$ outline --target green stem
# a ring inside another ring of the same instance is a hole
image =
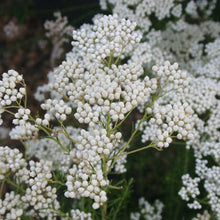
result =
[[[105,180],[107,180],[108,171],[107,168],[107,160],[106,155],[103,159],[103,175]],[[107,202],[104,202],[103,206],[102,207],[102,220],[107,220]],[[106,186],[104,190],[107,191],[107,187]]]
[[[127,187],[126,188],[125,193],[124,191],[123,196],[121,200],[120,201],[119,205],[117,207],[116,211],[115,211],[113,216],[113,220],[116,220],[117,215],[123,203],[125,198],[128,193],[129,188],[130,190],[130,185],[132,184],[133,180],[132,178],[129,182]]]
[[[108,114],[107,127],[107,136],[110,137],[111,130],[110,127],[110,121],[111,119],[109,113]]]
[[[102,220],[107,220],[107,202],[105,202],[102,207]]]
[[[3,194],[4,182],[5,182],[4,179],[1,183],[0,192],[0,198],[4,197],[3,196]]]
[[[118,186],[108,185],[108,188],[119,190],[120,190],[124,187],[121,186],[117,187]]]
[[[131,136],[126,144],[114,159],[114,160],[110,167],[109,168],[108,172],[110,172],[113,166],[114,166],[118,159],[119,158],[121,157],[123,153],[129,145],[130,143],[133,139],[135,135],[139,129],[141,124],[146,120],[147,115],[147,111],[145,111],[145,113],[142,119],[139,123],[137,127],[134,132],[133,132]]]
[[[19,109],[20,107],[21,106],[16,106],[12,105],[14,106],[11,105],[9,106],[4,106],[4,109],[16,108]],[[17,103],[18,105],[20,104],[18,103]]]
[[[195,200],[202,204],[206,205],[210,203],[207,202],[210,200],[206,199],[208,198],[200,199],[195,198]]]
[[[187,149],[185,149],[185,158],[184,165],[184,169],[183,173],[187,173],[188,169],[189,153],[189,150]]]
[[[23,79],[22,83],[25,89],[25,94],[24,107],[27,108],[27,88],[24,80]]]
[[[4,109],[4,111],[12,115],[16,114],[6,109]]]
[[[153,148],[159,151],[162,151],[164,149],[160,148],[159,148],[155,146],[157,143],[152,143],[154,142],[151,143],[148,145],[144,147],[136,149],[135,150],[124,153],[122,156],[135,153],[149,148]]]
[[[24,189],[17,185],[9,179],[6,179],[5,182],[6,182],[14,187],[18,189],[22,192],[25,193],[26,191]]]
[[[65,127],[62,122],[58,120],[59,124],[60,122],[61,127],[63,130],[63,132],[62,133],[71,141],[78,144],[82,144],[81,143],[70,137]]]
[[[46,134],[49,136],[44,138],[48,138],[53,140],[65,151],[69,154],[69,152],[61,143],[59,139],[52,136],[51,135],[48,131],[47,129],[52,130],[49,128],[45,127],[41,125],[36,124],[36,123],[35,119],[31,116],[29,117],[30,121],[34,122],[36,127],[40,130],[41,130]]]
[[[59,181],[55,181],[50,179],[47,179],[48,182],[52,183],[56,184],[55,183],[59,184],[63,186],[65,186],[65,184]]]
[[[43,131],[49,136],[44,138],[48,138],[54,140],[62,149],[68,153],[70,152],[61,144],[61,143],[59,139],[51,136],[50,134],[43,126],[37,125],[37,129],[38,128]]]
[[[110,68],[112,63],[113,54],[111,53],[108,64],[108,68]]]
[[[124,49],[125,49],[126,45],[125,44],[122,48],[122,49],[114,64],[117,65],[120,59]]]
[[[74,220],[72,218],[65,213],[60,210],[59,210],[52,208],[51,209],[53,210],[58,214],[63,217],[65,217],[69,220]]]
[[[132,108],[127,114],[124,118],[124,119],[120,121],[121,122],[117,124],[117,122],[114,127],[111,131],[113,131],[117,129],[127,118],[133,110],[135,108]]]

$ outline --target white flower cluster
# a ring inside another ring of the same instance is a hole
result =
[[[173,88],[176,89],[180,86],[187,86],[188,84],[187,73],[184,71],[178,70],[178,63],[175,63],[171,65],[169,61],[166,61],[163,66],[156,65],[152,67],[153,72],[159,77],[164,78],[165,83],[167,83],[169,82],[174,84]]]
[[[128,50],[132,49],[133,45],[139,42],[141,38],[141,34],[134,32],[135,26],[136,28],[136,23],[123,19],[119,23],[118,16],[114,15],[110,15],[108,16],[104,16],[98,19],[94,19],[94,25],[87,29],[83,27],[77,31],[73,31],[73,39],[76,40],[72,42],[72,45],[78,47],[81,51],[81,55],[87,55],[96,62],[111,56],[115,57],[119,57],[124,50]]]
[[[12,220],[20,220],[23,213],[23,209],[21,208],[21,204],[20,195],[15,195],[17,194],[13,191],[9,192],[11,193],[6,193],[5,196],[4,200],[0,199],[0,217],[1,219]],[[20,205],[20,209],[19,207]]]
[[[55,210],[59,209],[60,206],[57,200],[56,188],[52,188],[49,184],[48,186],[48,180],[52,179],[52,175],[50,171],[52,163],[50,162],[45,161],[41,160],[40,162],[36,162],[32,161],[29,162],[30,169],[28,184],[28,188],[26,189],[26,193],[21,198],[22,201],[25,209],[27,209],[31,207],[30,213],[26,213],[31,216],[32,216],[38,213],[38,214],[41,218],[48,217],[48,219],[53,219],[54,215],[56,215],[52,208],[56,209]]]
[[[197,8],[197,7],[196,3],[192,0],[187,4],[187,5],[185,9],[186,13],[192,16],[193,17],[198,17]]]
[[[210,220],[211,218],[211,216],[207,210],[206,209],[203,213],[203,214],[198,213],[197,216],[192,219],[193,220]]]
[[[202,12],[203,10],[203,12],[206,17],[211,15],[213,11],[216,7],[217,0],[212,0],[210,1],[206,0],[200,1],[202,0],[197,0],[196,2],[198,7]]]
[[[75,46],[72,52],[68,54],[67,58],[54,72],[54,78],[50,80],[49,87],[62,95],[69,100],[73,107],[77,105],[75,116],[80,123],[85,123],[93,126],[101,120],[105,121],[108,114],[112,121],[123,120],[126,113],[130,111],[139,104],[148,100],[150,91],[156,90],[156,79],[150,79],[146,76],[143,80],[138,79],[143,75],[144,71],[141,65],[130,61],[122,65],[118,65],[117,60],[122,55],[132,50],[132,46],[140,41],[141,34],[134,32],[135,24],[127,20],[123,20],[119,22],[117,16],[102,16],[94,20],[94,25],[88,26],[82,26],[80,30],[74,32],[73,34],[76,41],[72,42]],[[51,106],[46,107],[47,103],[41,106],[45,109],[49,109]],[[112,28],[117,31],[112,33]],[[107,50],[104,48],[111,48]],[[95,58],[96,63],[93,62]]]
[[[219,55],[218,51],[219,46],[218,39],[220,32],[220,28],[219,24],[211,21],[203,22],[200,25],[190,24],[185,21],[181,19],[176,23],[168,23],[167,29],[161,33],[161,38],[155,46],[160,47],[161,51],[166,51],[173,54],[173,59],[170,59],[176,61],[189,72],[195,77],[200,75],[204,75],[209,78],[219,78]],[[200,42],[206,41],[207,36],[209,36],[216,40],[207,44]],[[205,48],[205,52],[204,54],[203,48]]]
[[[167,104],[169,105],[160,105],[156,102],[152,108],[147,108],[148,113],[153,115],[150,120],[143,123],[139,129],[143,131],[142,138],[142,142],[144,143],[151,139],[160,148],[164,147],[168,147],[172,140],[172,136],[174,136],[174,133],[177,133],[176,136],[179,139],[192,139],[193,135],[191,131],[194,126],[194,121],[192,115],[193,111],[190,106],[186,103],[183,104],[179,103],[173,105]],[[137,124],[140,122],[138,120]]]
[[[106,129],[98,129],[86,131],[82,129],[77,139],[80,144],[75,144],[76,148],[71,151],[70,154],[73,158],[76,164],[69,170],[69,174],[67,177],[67,191],[65,192],[65,196],[71,198],[75,198],[78,196],[85,197],[89,197],[94,200],[93,207],[94,209],[98,209],[103,203],[107,201],[107,197],[106,193],[105,188],[108,184],[108,179],[103,174],[101,161],[101,157],[106,157],[118,152],[118,143],[122,136],[118,131],[115,135],[111,134],[110,138],[108,138]],[[123,164],[117,164],[116,166],[117,171],[124,171]],[[109,169],[112,161],[109,161],[109,164],[105,164],[105,169]],[[116,151],[113,150],[116,149]]]
[[[61,99],[62,97],[62,95],[57,92],[53,89],[50,88],[49,85],[52,85],[55,83],[54,72],[59,68],[54,68],[54,70],[49,72],[47,75],[48,80],[48,84],[43,84],[43,85],[38,87],[36,92],[35,92],[34,96],[37,101],[41,102],[45,100],[46,100],[46,98],[45,94],[50,94],[51,99]],[[54,86],[50,86],[52,87]]]
[[[89,197],[94,200],[94,202],[92,206],[94,209],[98,209],[103,203],[107,201],[107,198],[106,193],[103,187],[107,186],[107,182],[104,177],[101,169],[97,169],[95,170],[95,174],[91,174],[92,172],[92,168],[89,163],[87,163],[81,162],[78,166],[78,167],[74,166],[69,170],[69,174],[71,174],[67,176],[67,181],[66,183],[67,187],[67,191],[65,192],[65,196],[69,198],[75,198],[79,195],[83,197]],[[84,167],[88,167],[87,169]]]
[[[100,5],[102,9],[106,10],[107,8],[107,3],[108,3],[113,7],[112,12],[112,13],[117,14],[120,18],[121,19],[125,17],[133,21],[137,22],[138,26],[142,28],[143,32],[147,32],[152,24],[150,19],[149,18],[150,14],[155,14],[155,15],[159,21],[167,17],[173,16],[180,17],[182,13],[182,8],[180,4],[175,4],[173,0],[143,0],[145,1],[137,0],[130,0],[126,1],[120,0],[100,0]]]
[[[3,27],[4,32],[7,38],[12,39],[16,38],[19,34],[19,26],[15,24],[15,22],[13,21],[11,21]]]
[[[197,59],[196,60],[191,62],[191,65],[197,75],[203,75],[207,77],[217,79],[217,81],[220,77],[220,63],[219,65],[220,57],[220,39],[218,38],[213,42],[211,42],[205,45],[205,50],[206,56],[203,56],[201,60]],[[202,63],[201,61],[202,59]]]
[[[3,73],[2,76],[2,80],[0,80],[0,126],[3,122],[2,118],[1,120],[1,114],[5,111],[5,107],[6,109],[8,105],[9,106],[14,102],[19,101],[25,94],[25,88],[21,86],[20,88],[16,88],[17,84],[21,84],[23,79],[22,75],[19,75],[16,71],[12,70],[9,70],[8,73]]]
[[[54,111],[53,114],[60,120],[63,113],[65,113],[64,106],[76,107],[75,117],[81,123],[89,124],[93,129],[87,131],[82,129],[79,136],[72,138],[81,144],[75,144],[75,148],[70,150],[70,160],[66,158],[67,164],[64,170],[66,172],[72,162],[74,164],[68,173],[66,185],[67,185],[66,197],[75,198],[79,196],[84,197],[89,197],[94,200],[93,208],[98,209],[107,199],[105,190],[109,183],[107,178],[103,174],[103,166],[101,162],[103,158],[115,155],[119,152],[116,146],[120,146],[112,141],[120,134],[115,134],[115,137],[108,137],[105,126],[108,121],[113,122],[108,129],[112,129],[117,124],[119,120],[123,120],[126,114],[138,105],[149,102],[149,97],[151,93],[157,92],[165,88],[165,93],[176,88],[180,97],[184,97],[184,89],[190,88],[188,84],[189,80],[186,71],[179,71],[177,62],[171,65],[168,61],[164,62],[165,57],[173,57],[166,50],[165,46],[161,48],[157,46],[161,40],[167,36],[163,33],[153,31],[145,38],[149,39],[149,44],[143,43],[146,47],[142,50],[136,45],[140,40],[140,34],[134,32],[135,24],[125,20],[119,22],[117,16],[104,16],[94,18],[94,25],[83,25],[79,31],[74,31],[74,48],[67,56],[66,60],[50,74],[49,83],[46,89],[51,88],[55,94],[53,98],[42,105],[45,110]],[[150,129],[146,126],[144,132],[145,138],[144,142],[151,140],[158,143],[158,147],[168,147],[172,140],[172,135],[176,134],[178,139],[188,139],[193,137],[192,131],[196,117],[192,116],[193,113],[191,103],[187,105],[186,98],[182,98],[176,102],[177,99],[162,98],[155,102],[152,108],[148,108],[149,114],[153,114],[151,119],[145,123],[149,124]],[[115,170],[121,172],[125,171],[124,163],[126,156],[121,154],[118,160],[115,164]],[[155,78],[149,79],[149,77],[144,75],[145,71],[143,64],[148,68],[152,62],[156,62],[161,63],[153,66],[153,71]],[[120,64],[120,60],[124,58],[128,53],[131,58],[126,63]],[[101,123],[104,129],[94,129],[95,125]],[[37,151],[45,147],[46,143],[42,143]],[[65,103],[62,98],[58,93],[63,96],[69,101]],[[107,169],[112,165],[106,164]],[[146,55],[144,51],[150,51]],[[113,29],[118,31],[112,33]],[[123,163],[119,163],[120,159]]]
[[[21,177],[24,178],[24,176],[26,173],[24,169],[25,168],[27,164],[24,158],[23,157],[22,153],[20,153],[18,149],[12,149],[6,146],[4,147],[0,146],[0,180],[2,180],[4,179],[4,175],[9,171],[15,174],[15,176]]]
[[[21,106],[18,110],[18,111],[19,112],[15,113],[14,117],[15,115],[15,120],[14,118],[12,123],[16,125],[25,125],[27,122],[29,118],[30,113],[31,113],[30,109],[26,109],[22,107]]]
[[[72,110],[63,100],[59,100],[53,99],[54,100],[49,99],[44,102],[46,103],[41,104],[41,107],[42,109],[47,111],[50,115],[55,116],[58,120],[63,121],[65,121],[67,119],[67,115],[71,114]],[[44,115],[46,116],[45,118],[48,122],[49,124],[50,116]],[[39,119],[37,123],[41,124],[42,123]]]
[[[11,139],[19,140],[36,139],[38,136],[38,131],[39,131],[35,126],[28,122],[29,123],[23,124],[25,125],[20,125],[13,128],[12,129],[9,134]]]
[[[181,196],[183,200],[189,201],[190,197],[195,198],[200,194],[199,187],[198,189],[198,184],[200,180],[200,178],[196,178],[192,179],[189,175],[190,174],[186,174],[182,176],[182,179],[184,187],[183,186],[179,192],[180,197]]]
[[[142,197],[142,198],[139,199],[139,212],[131,213],[130,218],[132,220],[138,220],[142,219],[151,220],[161,220],[162,218],[162,212],[164,205],[163,203],[158,200],[155,201],[153,205],[152,205]]]
[[[219,176],[220,168],[219,166],[212,166],[210,169],[208,166],[208,161],[203,159],[197,159],[196,162],[196,174],[199,176],[201,176],[201,180],[204,180],[204,185],[203,185],[207,193],[208,202],[210,205],[213,212],[217,214],[216,215],[219,219],[220,215],[220,198],[219,194],[220,186],[219,180],[220,174]]]
[[[26,215],[35,216],[39,216],[43,218],[48,216],[48,219],[54,219],[54,216],[58,216],[53,210],[59,209],[60,206],[57,200],[56,188],[52,188],[48,183],[51,179],[52,175],[50,171],[52,163],[45,161],[41,160],[40,162],[29,161],[29,166],[24,159],[18,149],[11,149],[7,147],[0,147],[0,160],[1,158],[0,167],[1,172],[0,176],[0,180],[7,182],[10,177],[10,182],[14,182],[13,186],[18,185],[17,191],[17,195],[15,195],[14,191],[5,194],[5,199],[0,201],[0,216],[4,218],[1,219],[20,219],[21,215],[25,212]],[[21,189],[20,187],[20,183],[25,183]],[[7,171],[7,176],[5,175]]]
[[[56,12],[55,11],[54,16],[57,19],[54,21],[48,21],[48,20],[44,23],[44,27],[48,32],[47,31],[46,35],[48,38],[52,38],[53,42],[57,42],[59,40],[57,39],[63,40],[65,40],[65,38],[63,39],[62,38],[65,34],[70,35],[72,34],[72,30],[73,28],[69,25],[68,24],[68,20],[66,16],[62,17],[60,12]]]
[[[44,27],[46,30],[46,36],[52,40],[53,48],[51,54],[50,61],[52,66],[54,66],[57,59],[59,59],[64,51],[63,46],[64,43],[69,42],[68,36],[71,36],[73,28],[71,25],[68,25],[68,20],[66,16],[62,17],[60,12],[56,12],[55,11],[54,16],[57,19],[54,21],[48,21],[48,20],[44,23]]]
[[[105,68],[105,72],[100,72],[101,74],[94,77],[93,81],[86,81],[87,86],[84,92],[84,98],[88,103],[83,104],[82,102],[78,102],[78,107],[75,116],[79,121],[81,123],[88,123],[93,122],[91,125],[98,122],[101,115],[109,114],[112,120],[115,121],[124,119],[124,115],[137,105],[147,99],[150,91],[151,91],[151,86],[152,84],[148,77],[147,77],[142,81],[136,78],[142,73],[143,69],[138,66],[134,67],[134,65],[130,64],[117,67],[112,65],[112,69]],[[103,80],[105,80],[105,84],[102,84]],[[87,84],[93,84],[90,86]],[[114,81],[111,80],[114,79]]]
[[[117,14],[121,19],[125,17],[132,21],[136,21],[142,32],[148,32],[151,26],[153,26],[155,22],[151,17],[152,13],[159,21],[166,18],[174,17],[178,19],[187,15],[194,19],[200,18],[201,12],[205,18],[209,17],[216,6],[216,0],[209,1],[207,0],[193,0],[189,1],[186,6],[184,1],[162,0],[126,0],[128,1],[120,0],[100,0],[100,5],[103,10],[109,9],[112,10],[112,13]]]
[[[161,32],[160,36],[154,44],[150,42],[150,47],[149,51],[153,51],[155,47],[160,48],[161,54],[165,54],[166,51],[172,55],[170,60],[176,60],[182,67],[186,69],[190,77],[189,81],[189,85],[170,93],[159,100],[160,105],[165,105],[169,104],[173,105],[179,102],[184,103],[188,103],[194,112],[191,122],[193,122],[190,132],[193,138],[187,141],[187,147],[193,147],[196,159],[196,174],[201,178],[201,182],[208,195],[209,203],[212,210],[218,217],[219,213],[218,209],[219,199],[219,193],[218,195],[219,186],[218,182],[214,181],[213,171],[218,176],[215,166],[209,168],[206,162],[206,156],[211,156],[218,165],[219,161],[219,125],[220,121],[219,108],[219,62],[219,41],[220,27],[219,23],[211,21],[202,22],[197,25],[188,23],[182,19],[175,23],[170,22],[165,30]],[[156,138],[157,127],[154,123],[150,128],[143,136],[145,141],[150,139],[153,140]],[[197,201],[195,201],[188,206],[191,208],[200,208],[201,206]],[[149,59],[145,64],[150,64],[153,59]],[[211,42],[206,37],[209,36],[213,39]],[[203,8],[209,7],[208,2]],[[147,122],[146,121],[142,127],[147,126]],[[200,7],[199,3],[197,6]]]
[[[71,218],[74,219],[90,220],[92,220],[91,213],[86,213],[82,211],[81,211],[78,209],[73,210],[75,209],[71,210]]]
[[[196,157],[195,169],[196,173],[200,180],[201,185],[205,190],[207,194],[208,203],[209,203],[212,210],[216,215],[218,219],[220,216],[220,211],[219,213],[220,208],[219,203],[220,205],[220,197],[219,195],[220,185],[219,181],[220,177],[219,172],[220,174],[220,167],[215,165],[210,165],[207,160],[207,156],[211,156],[216,164],[220,163],[219,162],[219,154],[220,156],[219,144],[220,130],[219,132],[220,112],[219,114],[220,107],[220,103],[218,99],[216,99],[210,110],[209,116],[205,121],[205,122],[201,120],[200,125],[199,124],[195,130],[195,135],[193,140],[188,141],[187,145],[192,147],[194,151],[195,159]],[[191,208],[201,208],[201,204],[199,204],[196,200],[191,204],[187,204]]]
[[[218,86],[219,86],[216,82],[211,79],[210,79],[203,76],[196,78],[192,77],[190,81],[188,86],[182,89],[182,91],[178,92],[178,91],[171,93],[166,97],[164,98],[168,98],[171,102],[171,103],[175,103],[180,101],[189,103],[193,110],[198,114],[203,114],[208,110],[212,108],[216,105],[216,96],[219,92]]]

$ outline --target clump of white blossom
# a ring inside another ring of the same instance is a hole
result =
[[[46,35],[51,41],[53,46],[50,59],[51,66],[54,66],[57,59],[61,59],[60,58],[64,51],[63,47],[64,43],[68,43],[69,41],[68,37],[69,38],[71,36],[73,28],[72,26],[68,24],[68,20],[66,16],[62,17],[61,13],[59,11],[54,13],[54,17],[57,19],[55,21],[51,20],[47,20],[44,24],[44,27],[46,31]]]
[[[2,184],[7,183],[17,189],[18,195],[13,191],[7,192],[0,201],[0,217],[8,219],[20,219],[22,215],[42,218],[55,219],[59,216],[63,219],[92,219],[92,214],[71,206],[70,213],[62,213],[57,190],[52,184],[61,184],[63,196],[71,202],[79,199],[90,198],[92,208],[102,210],[103,220],[107,213],[108,192],[113,188],[122,189],[113,185],[110,174],[126,172],[126,155],[151,147],[161,150],[170,146],[173,141],[183,140],[188,148],[193,148],[196,159],[194,179],[188,173],[182,176],[183,186],[178,194],[187,202],[190,209],[201,209],[200,186],[206,190],[208,203],[213,213],[220,219],[220,177],[219,126],[220,120],[219,81],[220,45],[219,41],[220,27],[218,22],[202,21],[197,24],[187,22],[184,18],[199,19],[201,10],[206,19],[214,9],[215,1],[190,1],[184,6],[181,1],[166,0],[148,1],[131,0],[127,1],[103,0],[99,2],[104,10],[112,6],[113,15],[96,15],[93,20],[94,24],[85,24],[72,32],[73,48],[66,56],[65,60],[48,74],[48,84],[39,87],[34,97],[42,102],[41,108],[46,111],[43,117],[33,116],[27,105],[26,86],[22,76],[12,69],[3,74],[0,83],[0,124],[4,123],[1,115],[7,112],[15,116],[12,122],[15,126],[10,133],[11,138],[19,140],[26,146],[25,156],[16,149],[0,146],[0,180]],[[62,44],[67,41],[64,35],[69,35],[73,28],[67,24],[67,17],[62,18],[60,13],[55,13],[56,21],[47,21],[44,26],[48,31],[47,36],[52,38],[55,54],[60,56],[62,52]],[[157,200],[153,206],[143,198],[139,199],[140,212],[131,213],[131,219],[162,219],[163,204]],[[143,115],[137,122],[133,132],[127,141],[123,140],[123,133],[119,129],[121,125],[135,108]],[[146,146],[129,151],[130,144],[138,131],[142,132],[142,143],[150,143]],[[150,17],[153,13],[158,21],[170,18],[162,30],[155,30]],[[60,172],[64,177],[60,183],[52,173]],[[199,213],[195,219],[205,219],[210,217],[205,211],[203,216]],[[69,124],[74,120],[80,124],[77,128]],[[216,164],[211,166],[208,162],[208,157],[212,158]],[[57,127],[51,126],[56,119]],[[48,91],[50,96],[47,100],[45,95]],[[30,157],[36,156],[36,161]]]
[[[142,197],[143,198],[140,198],[138,203],[139,205],[139,212],[137,212],[131,213],[130,218],[132,220],[146,219],[147,220],[161,220],[162,218],[162,211],[164,207],[164,205],[161,201],[157,200],[155,201],[153,205],[152,205]]]
[[[202,214],[198,213],[197,216],[192,219],[193,220],[210,220],[211,217],[208,211],[206,209]]]
[[[15,185],[17,184],[17,193],[11,191],[5,194],[4,200],[0,199],[0,214],[3,219],[20,219],[21,215],[25,212],[26,215],[38,217],[48,217],[48,219],[52,219],[57,214],[53,211],[52,206],[55,209],[59,209],[60,206],[57,200],[56,188],[53,188],[48,184],[52,177],[51,171],[50,171],[52,163],[45,161],[41,160],[40,162],[29,161],[29,165],[23,157],[23,154],[17,149],[12,149],[6,146],[7,147],[0,147],[0,155],[1,159],[0,168],[1,171],[0,178],[3,182],[1,184],[7,183]]]
[[[16,25],[14,21],[10,21],[8,24],[4,25],[3,30],[5,34],[8,39],[14,39],[19,35],[20,29],[18,25],[17,24]]]
[[[20,220],[23,213],[23,208],[22,210],[20,196],[15,194],[14,190],[9,193],[6,193],[4,199],[5,200],[0,199],[0,215],[1,219],[6,219],[11,220],[13,219]],[[20,209],[19,207],[20,205]]]
[[[13,172],[15,175],[24,179],[26,172],[26,171],[24,168],[28,165],[23,157],[22,153],[20,153],[18,149],[12,149],[7,146],[3,147],[2,145],[0,148],[0,159],[1,157],[0,166],[0,179],[2,180],[4,179],[4,175],[9,172]]]

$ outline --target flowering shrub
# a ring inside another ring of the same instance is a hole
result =
[[[193,148],[195,159],[195,179],[185,172],[182,177],[183,185],[179,192],[182,199],[187,201],[189,209],[201,209],[204,203],[203,215],[198,213],[194,219],[213,218],[220,219],[219,148],[220,97],[219,82],[220,45],[219,41],[220,27],[219,23],[207,20],[214,9],[215,1],[205,2],[201,6],[199,1],[191,1],[185,5],[183,2],[166,1],[114,1],[100,1],[102,9],[112,8],[113,15],[96,15],[93,20],[93,24],[84,24],[77,30],[73,30],[72,50],[66,54],[65,60],[48,74],[48,83],[38,88],[34,98],[42,102],[41,107],[45,112],[43,116],[33,115],[28,105],[26,84],[23,76],[14,70],[3,73],[0,83],[0,123],[3,124],[3,114],[8,113],[15,117],[12,121],[13,127],[9,134],[11,139],[20,140],[25,149],[23,153],[16,149],[12,149],[7,146],[0,147],[0,180],[1,184],[0,215],[3,219],[118,219],[121,208],[132,185],[132,180],[127,181],[122,177],[127,170],[126,164],[128,155],[151,148],[161,152],[180,143],[185,144],[188,149]],[[162,209],[167,206],[158,200],[152,205],[142,197],[139,201],[139,212],[129,213],[131,219],[162,219]],[[63,35],[68,34],[71,27],[67,25],[66,18],[62,19],[60,14],[54,14],[57,18],[56,22],[46,22],[47,36],[54,38],[53,43],[60,46],[66,41]],[[131,132],[124,132],[124,128],[131,114],[139,113],[139,119],[133,121],[134,125]],[[135,138],[140,138],[143,146],[135,145]],[[170,20],[161,26],[161,30],[155,29],[165,19]],[[201,18],[201,22],[189,23],[185,17],[196,21]],[[152,13],[158,19],[154,22],[150,21]]]

